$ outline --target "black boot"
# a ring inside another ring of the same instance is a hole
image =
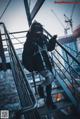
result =
[[[38,93],[40,97],[40,98],[44,98],[45,96],[43,87],[40,85],[38,87]]]
[[[52,109],[56,109],[56,105],[54,105],[51,94],[52,87],[50,83],[46,88],[47,97],[46,98],[46,103],[47,107]]]

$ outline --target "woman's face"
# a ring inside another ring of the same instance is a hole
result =
[[[32,30],[34,33],[41,34],[43,33],[43,29],[42,26],[36,25],[35,24],[32,28]]]

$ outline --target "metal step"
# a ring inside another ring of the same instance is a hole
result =
[[[77,106],[77,101],[74,96],[73,96],[71,92],[67,86],[64,81],[64,79],[62,79],[62,76],[61,78],[57,72],[56,78],[59,82],[61,86],[65,92],[66,94],[69,98],[75,107]]]
[[[53,110],[49,108],[45,105],[44,105],[40,107],[38,107],[38,110],[42,118],[43,119],[80,119],[78,114],[77,116],[76,113],[72,110],[74,110],[74,107],[72,103],[68,102],[65,102],[64,101],[56,103],[57,108]],[[61,107],[61,105],[62,105],[62,106]]]
[[[50,109],[49,109],[45,106],[38,108],[39,112],[41,116],[41,117],[45,117],[45,119],[68,119],[66,118],[67,116],[67,115],[59,109],[54,110]]]

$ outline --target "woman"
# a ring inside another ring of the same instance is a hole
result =
[[[52,107],[54,109],[56,107],[53,103],[51,93],[51,86],[52,88],[51,84],[53,80],[52,68],[48,53],[47,51],[51,51],[54,50],[57,36],[56,35],[54,36],[49,40],[47,36],[43,34],[43,27],[40,23],[36,22],[35,22],[31,25],[30,29],[27,34],[27,38],[25,43],[24,46],[22,57],[22,62],[24,66],[27,70],[31,72],[36,71],[40,73],[44,78],[45,76],[45,81],[43,81],[41,85],[38,88],[39,93],[41,97],[44,97],[44,87],[46,87],[46,103],[48,107]]]

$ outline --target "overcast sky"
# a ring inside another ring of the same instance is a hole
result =
[[[61,22],[65,27],[66,25],[64,21],[65,20],[64,18],[64,14],[70,18],[72,11],[73,7],[73,3],[72,5],[66,4],[67,5],[63,4],[62,5],[60,4],[54,4],[54,0],[45,0],[45,1],[41,8],[34,19],[40,22],[52,35],[57,34],[60,36],[64,35],[64,29],[62,25],[61,26]],[[6,11],[0,21],[4,22],[7,28],[10,32],[15,31],[28,30],[28,26],[26,14],[23,0],[12,0]],[[80,3],[79,5],[75,5],[75,7],[72,19],[73,21],[73,28],[76,29],[74,28],[80,24]],[[5,8],[5,7],[9,0],[0,0],[0,15],[1,15],[3,11]],[[31,0],[30,8],[32,9],[33,5],[34,4],[36,0]],[[71,33],[69,30],[69,34]],[[52,9],[53,11],[53,12],[51,11]],[[55,17],[57,16],[58,18]],[[60,18],[60,22],[59,20]]]

